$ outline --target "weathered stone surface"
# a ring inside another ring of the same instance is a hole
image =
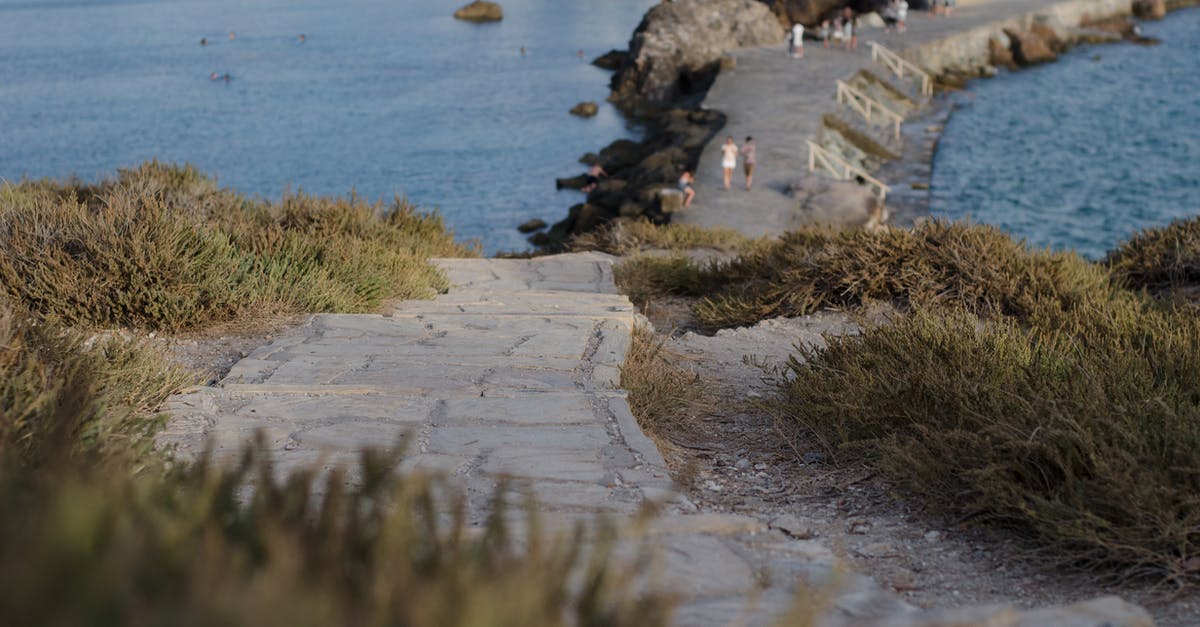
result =
[[[598,113],[599,107],[596,102],[586,101],[577,104],[570,109],[569,113],[578,117],[589,118],[594,116]]]
[[[499,4],[482,0],[477,0],[456,10],[454,14],[455,18],[468,21],[481,22],[499,21],[503,19],[503,12],[502,8]]]
[[[1139,19],[1154,20],[1160,20],[1164,18],[1166,14],[1166,0],[1134,0],[1132,7],[1133,15]]]
[[[742,47],[783,43],[784,32],[777,19],[764,4],[755,0],[677,0],[650,8],[635,32],[629,46],[629,57],[613,77],[611,100],[626,109],[665,107],[679,99],[703,93],[711,82],[720,59],[728,51]]]
[[[1004,30],[1011,42],[1011,48],[1014,60],[1020,65],[1027,66],[1056,60],[1057,56],[1044,39],[1029,31],[1012,28],[1008,28]]]
[[[989,58],[989,63],[995,66],[1010,69],[1016,69],[1018,66],[1013,56],[1011,48],[994,36],[988,40]]]

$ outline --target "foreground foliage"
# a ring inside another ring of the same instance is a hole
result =
[[[431,256],[460,256],[474,252],[456,244],[437,216],[423,215],[401,200],[385,206],[352,199],[332,199],[295,195],[273,204],[249,200],[217,186],[190,167],[167,166],[152,162],[97,184],[37,182],[0,186],[0,294],[30,311],[80,327],[124,327],[176,331],[259,312],[369,312],[387,298],[419,297],[445,287],[444,279],[428,261]]]
[[[434,479],[394,475],[395,455],[364,454],[362,466],[352,482],[341,472],[276,477],[269,460],[249,452],[235,469],[205,463],[168,466],[149,447],[157,421],[144,418],[179,381],[146,348],[101,341],[87,346],[69,333],[17,322],[6,312],[0,316],[0,503],[0,625],[51,625],[355,625],[468,626],[481,625],[664,625],[671,607],[666,599],[633,591],[634,578],[609,559],[604,535],[550,538],[527,516],[519,534],[506,527],[515,517],[499,502],[496,516],[482,529],[468,529],[461,495]]]

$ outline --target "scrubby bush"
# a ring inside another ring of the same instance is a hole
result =
[[[645,219],[632,220],[623,219],[613,221],[593,231],[575,236],[565,245],[569,251],[595,250],[617,255],[625,255],[656,249],[677,252],[701,249],[708,249],[726,252],[733,252],[746,250],[764,241],[749,238],[735,230],[727,228],[707,228],[694,225],[680,224],[657,225]]]
[[[1124,300],[1101,312],[1080,312],[1072,333],[1027,326],[1009,317],[982,322],[972,311],[919,311],[853,337],[832,338],[824,351],[801,350],[803,360],[792,360],[779,411],[817,436],[835,456],[877,464],[906,487],[946,510],[1017,529],[1077,565],[1115,568],[1109,573],[1194,580],[1200,575],[1200,347],[1200,319],[1186,312],[1149,309]]]
[[[1071,253],[1032,252],[1023,244],[991,226],[931,221],[909,231],[896,229],[879,232],[860,230],[832,231],[813,227],[784,235],[776,244],[758,248],[730,263],[712,268],[701,279],[713,288],[696,307],[697,318],[708,328],[749,325],[771,317],[804,315],[822,307],[855,307],[875,299],[906,307],[914,304],[926,307],[962,306],[981,316],[1002,315],[1028,320],[1036,311],[1050,317],[1107,300],[1115,289],[1104,270]]]
[[[459,256],[475,252],[456,244],[438,216],[420,214],[402,200],[386,206],[349,199],[328,199],[297,195],[273,204],[250,200],[216,187],[192,168],[149,163],[135,170],[122,170],[116,179],[95,184],[38,182],[0,186],[0,293],[33,313],[83,327],[128,327],[177,331],[260,311],[357,312],[375,309],[384,299],[418,297],[445,287],[444,279],[428,261],[431,256]]]
[[[1158,293],[1174,290],[1195,290],[1200,287],[1200,216],[1177,221],[1165,227],[1148,229],[1136,235],[1106,256],[1105,263],[1119,280],[1133,289],[1144,289]]]

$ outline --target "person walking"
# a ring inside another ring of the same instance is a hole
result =
[[[722,154],[723,181],[725,190],[730,191],[733,172],[736,166],[737,157],[739,150],[732,136],[727,136],[726,140],[721,148]]]
[[[756,163],[756,149],[752,136],[747,136],[740,150],[743,157],[744,172],[746,177],[745,188],[747,191],[751,191],[754,170]]]
[[[821,22],[818,33],[819,38],[822,40],[822,45],[825,49],[829,47],[830,31],[830,20],[826,19]]]
[[[804,50],[803,46],[804,26],[798,22],[793,24],[790,37],[791,41],[791,54],[793,58],[803,58]]]
[[[843,44],[846,50],[856,49],[857,45],[856,18],[854,11],[849,7],[845,7],[843,13]]]

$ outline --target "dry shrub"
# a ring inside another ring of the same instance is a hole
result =
[[[444,279],[428,261],[431,256],[459,256],[475,252],[456,244],[438,216],[420,214],[401,200],[386,206],[349,199],[327,199],[296,195],[275,204],[249,201],[234,193],[219,189],[193,169],[149,163],[138,169],[121,171],[116,179],[96,184],[34,182],[0,187],[0,293],[41,317],[52,317],[79,327],[130,327],[179,331],[260,311],[355,312],[372,310],[385,299],[427,296],[445,286]]]
[[[710,285],[705,268],[683,255],[662,256],[643,254],[625,260],[614,267],[614,281],[621,292],[628,296],[633,303],[640,307],[656,296],[668,295],[695,296],[704,293]]]
[[[655,435],[661,435],[665,428],[685,420],[701,397],[699,375],[678,365],[679,356],[669,354],[665,346],[666,338],[658,338],[650,327],[638,326],[633,331],[630,348],[625,361],[620,370],[621,375],[620,382],[622,388],[628,391],[630,408],[643,428]]]
[[[787,234],[774,244],[753,250],[731,263],[708,269],[700,280],[712,287],[695,309],[701,323],[711,329],[748,325],[773,317],[803,315],[823,307],[856,307],[874,299],[904,306],[962,306],[982,316],[1005,315],[1027,320],[1036,309],[1045,312],[1046,307],[1064,312],[1107,300],[1114,289],[1106,272],[1072,253],[1030,252],[1025,245],[991,226],[931,221],[911,231],[893,229],[879,232],[862,230],[832,231],[814,227]]]
[[[1115,277],[1129,287],[1135,289],[1145,289],[1157,293],[1179,290],[1195,290],[1200,288],[1200,216],[1189,219],[1177,221],[1165,227],[1144,230],[1106,255],[1105,264],[1111,268]]]
[[[593,231],[573,237],[567,245],[567,249],[573,251],[595,250],[616,255],[626,255],[649,250],[666,250],[674,252],[703,249],[731,252],[746,250],[763,240],[751,239],[732,229],[724,228],[707,228],[694,225],[676,224],[657,225],[643,218],[636,220],[615,220]]]
[[[1155,310],[1127,298],[1102,309],[1074,312],[1075,319],[1052,328],[1026,325],[1011,317],[982,322],[973,311],[919,311],[853,337],[833,338],[823,351],[800,349],[805,362],[793,359],[779,406],[781,413],[809,430],[838,457],[877,464],[906,487],[947,511],[1016,529],[1069,564],[1100,569],[1112,576],[1169,578],[1182,583],[1200,578],[1200,344],[1200,320],[1188,312]]]
[[[114,458],[144,459],[152,445],[151,437],[161,424],[161,418],[150,413],[189,379],[180,368],[169,365],[162,354],[144,344],[115,337],[87,337],[54,324],[35,323],[31,316],[15,314],[0,302],[0,466],[53,467],[63,464],[62,455],[91,460]]]

